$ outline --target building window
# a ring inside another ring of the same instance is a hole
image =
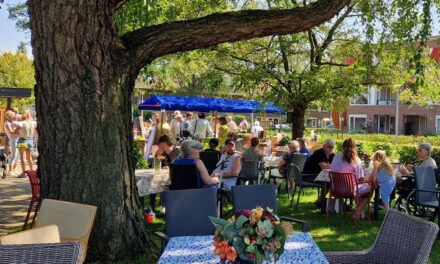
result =
[[[358,95],[354,96],[351,100],[351,105],[365,105],[369,104],[369,88],[366,88],[363,92]]]
[[[361,132],[366,132],[367,130],[367,115],[350,115],[349,118],[350,122],[349,123],[349,132],[354,132],[352,133]]]
[[[307,127],[316,128],[317,126],[317,118],[308,118],[307,121]]]
[[[440,115],[437,115],[436,118],[436,124],[435,122],[436,128],[436,133],[439,134],[440,134]]]

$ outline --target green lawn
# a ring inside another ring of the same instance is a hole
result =
[[[278,214],[284,216],[288,216],[308,221],[309,225],[309,231],[322,251],[329,251],[362,250],[366,249],[373,244],[380,227],[384,214],[382,210],[380,212],[379,220],[370,222],[366,221],[360,221],[358,229],[354,227],[354,223],[351,212],[343,214],[330,215],[328,221],[326,221],[325,215],[321,214],[319,209],[313,203],[317,196],[316,190],[306,190],[305,195],[301,197],[300,204],[298,210],[293,210],[290,206],[290,200],[287,199],[287,195],[283,193],[278,195]],[[440,258],[440,240],[433,245],[429,263],[438,263]],[[158,217],[155,223],[151,225],[151,231],[163,230],[164,226],[164,218]],[[155,258],[142,259],[142,263],[155,263]]]

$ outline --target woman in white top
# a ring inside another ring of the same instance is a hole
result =
[[[15,170],[17,165],[18,155],[16,155],[16,148],[17,148],[16,144],[18,136],[18,132],[15,132],[16,130],[17,125],[13,122],[16,116],[15,112],[11,110],[7,110],[9,111],[6,111],[5,116],[6,120],[4,124],[4,128],[5,132],[7,135],[9,142],[8,142],[10,150],[9,156],[8,158],[10,162],[9,163],[6,174],[8,174],[12,176],[16,176],[18,175],[13,175],[14,171]]]
[[[23,172],[21,176],[23,176],[26,169],[25,157],[26,155],[26,161],[28,162],[30,170],[33,170],[33,165],[31,153],[31,149],[33,146],[33,140],[35,133],[36,126],[36,122],[32,120],[29,110],[25,110],[22,115],[22,120],[15,123],[17,124],[16,132],[19,132],[19,137],[17,143],[19,150],[22,170]]]

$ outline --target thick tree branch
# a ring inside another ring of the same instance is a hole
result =
[[[205,17],[193,20],[168,23],[142,28],[126,34],[123,36],[127,46],[133,54],[133,58],[138,66],[140,67],[158,57],[169,54],[214,46],[223,43],[273,35],[282,35],[302,32],[321,24],[330,19],[335,15],[343,8],[349,4],[351,0],[319,0],[307,6],[284,10],[246,10],[235,12],[228,12],[209,15]]]
[[[350,5],[345,11],[343,15],[340,16],[332,26],[329,31],[326,38],[322,44],[321,47],[321,54],[324,50],[328,49],[327,48],[330,44],[332,42],[333,36],[338,28],[346,18],[352,11],[354,6],[352,5]]]

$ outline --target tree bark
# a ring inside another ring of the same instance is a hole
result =
[[[293,109],[292,120],[292,140],[298,138],[302,138],[303,136],[304,131],[305,127],[304,128],[305,116],[305,109],[307,108],[303,107],[300,106]]]
[[[76,1],[54,0],[28,0],[36,81],[35,92],[39,134],[39,172],[41,176],[44,197],[96,205],[98,209],[90,241],[88,260],[99,260],[107,262],[133,256],[144,252],[151,245],[148,239],[135,184],[133,159],[131,150],[133,141],[131,133],[131,107],[130,96],[140,69],[157,57],[175,52],[204,48],[224,42],[274,34],[285,34],[307,29],[330,18],[338,12],[350,0],[320,0],[308,11],[306,16],[295,11],[291,15],[278,11],[263,11],[220,14],[197,20],[160,25],[137,31],[124,37],[119,36],[114,24],[114,12],[125,0],[98,0]],[[318,12],[321,7],[325,12]],[[312,9],[318,13],[311,14]]]
[[[134,180],[134,166],[131,154],[132,140],[130,95],[138,72],[129,64],[128,53],[123,46],[113,24],[111,6],[104,1],[82,1],[78,3],[50,0],[37,0],[28,2],[31,20],[33,51],[37,83],[35,88],[39,135],[39,172],[42,177],[43,197],[71,201],[94,205],[98,208],[91,236],[88,259],[97,259],[111,261],[117,258],[142,253],[148,245],[145,226]]]

